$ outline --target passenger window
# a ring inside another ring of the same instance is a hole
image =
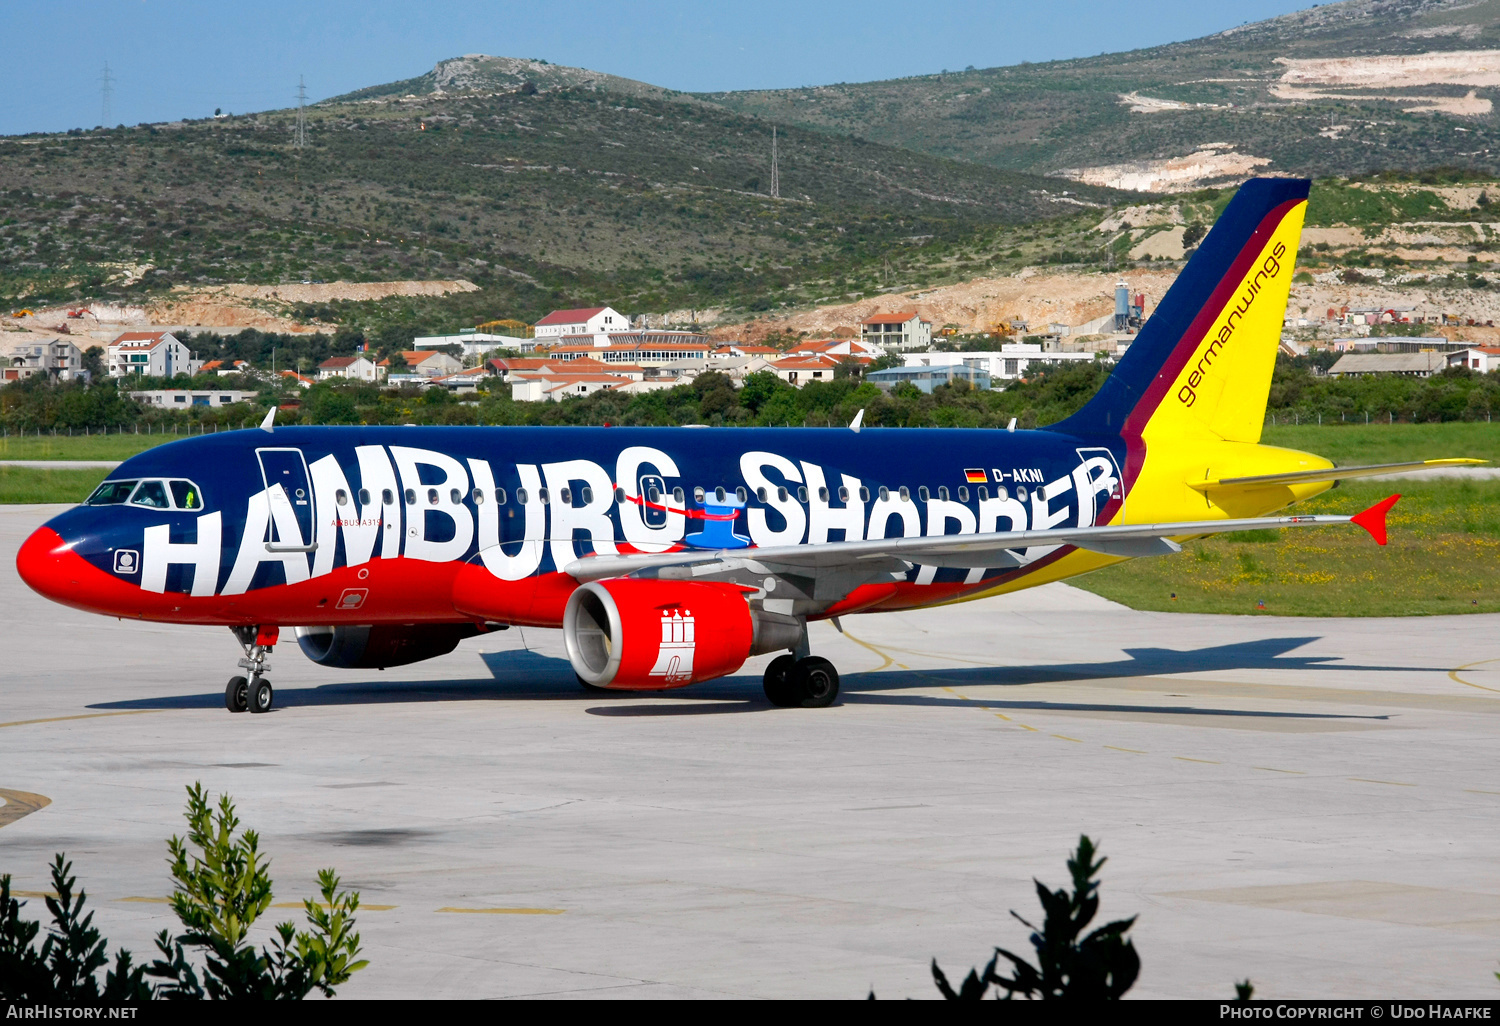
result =
[[[507,492],[502,488],[496,488],[494,491],[494,501],[497,506],[504,506],[507,502]]]
[[[778,496],[778,500],[783,501],[787,500],[788,496],[788,491],[784,486],[782,487],[778,487],[777,492]]]
[[[131,504],[152,508],[168,508],[169,504],[166,489],[162,481],[156,480],[148,480],[140,482],[130,500]]]
[[[685,503],[685,494],[682,486],[674,487],[672,494],[674,500],[680,508]]]
[[[748,495],[747,490],[743,487],[737,487],[735,493],[737,501],[743,504],[748,501]]]
[[[877,493],[879,501],[884,502],[889,501],[889,489],[885,486],[880,486]]]
[[[454,505],[458,505],[462,503],[462,494],[460,490],[456,488],[452,488],[450,491],[450,502]]]
[[[181,509],[188,510],[202,509],[203,504],[201,494],[194,482],[183,480],[172,480],[169,485],[176,506]]]
[[[348,493],[343,489],[337,489],[335,495],[335,501],[337,506],[344,506],[348,504]],[[174,498],[176,491],[176,482],[174,482]]]
[[[614,496],[615,502],[622,505],[626,500],[624,488],[616,486]]]
[[[1044,486],[1038,486],[1034,491],[1035,498],[1040,501],[1046,501],[1046,491]]]
[[[977,497],[982,501],[988,500],[988,490],[986,486],[979,486],[977,490]]]
[[[583,503],[586,506],[593,503],[593,495],[591,487],[587,485],[583,487],[581,494]]]
[[[849,499],[849,491],[847,487],[841,486],[838,490],[838,496],[841,502],[847,503]]]
[[[868,488],[862,485],[858,490],[858,495],[861,502],[868,502],[870,498],[870,493]]]
[[[919,499],[924,503],[930,501],[930,493],[927,486],[920,486],[918,490]]]
[[[429,505],[436,505],[439,500],[438,490],[434,488],[429,488],[427,494]]]
[[[721,486],[715,487],[715,500],[719,503],[724,503],[726,500],[726,490]]]
[[[808,501],[808,489],[804,486],[799,486],[797,490],[798,498],[800,502],[805,503]]]
[[[404,498],[407,505],[415,505],[417,501],[415,490],[411,488],[407,488],[404,492]]]
[[[945,501],[949,500],[949,491],[946,486],[939,486],[938,491],[938,496],[940,500]]]
[[[1023,502],[1027,501],[1028,497],[1028,489],[1023,485],[1018,485],[1016,492],[1016,498]]]
[[[693,495],[695,501],[701,504],[705,499],[705,491],[703,487],[699,486],[694,488]]]
[[[382,503],[388,506],[394,504],[394,495],[391,489],[382,489]]]
[[[908,486],[900,486],[899,491],[899,496],[902,501],[910,501],[910,492]]]
[[[371,495],[368,489],[361,488],[358,494],[358,501],[363,508],[371,504]]]
[[[571,487],[565,486],[560,489],[560,501],[565,505],[572,505],[572,496]]]
[[[538,493],[538,497],[540,502],[545,505],[550,502],[550,494],[548,488],[539,488]]]
[[[101,484],[85,502],[89,505],[109,505],[125,503],[138,483],[135,479],[123,481],[107,481]]]
[[[818,492],[819,502],[827,503],[829,499],[829,494],[828,489],[826,487],[819,487]]]
[[[653,486],[648,491],[647,496],[647,500],[653,503],[661,503],[661,493],[659,489]]]
[[[766,503],[768,500],[768,491],[766,487],[762,486],[757,488],[756,495],[759,502]]]
[[[1006,486],[1001,485],[997,486],[996,495],[997,499],[1001,501],[1007,501],[1009,497],[1009,493]]]
[[[484,502],[484,493],[482,489],[476,487],[472,491],[472,500],[476,506],[482,505]]]
[[[517,498],[518,502],[524,505],[529,503],[529,495],[526,488],[522,487],[517,489]]]

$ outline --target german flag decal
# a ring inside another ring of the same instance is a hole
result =
[[[965,470],[966,482],[974,484],[983,484],[988,480],[984,469],[974,469],[970,468]]]

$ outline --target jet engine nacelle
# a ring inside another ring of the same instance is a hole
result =
[[[322,665],[341,668],[382,668],[404,665],[446,654],[453,651],[462,639],[476,635],[480,631],[473,623],[464,624],[311,626],[296,628],[297,641],[304,654],[313,661]]]
[[[563,631],[570,662],[581,680],[591,685],[620,689],[653,690],[683,686],[736,672],[749,656],[795,646],[803,629],[800,622],[751,610],[743,588],[730,585],[656,580],[620,579],[587,583],[572,593],[564,612]]]

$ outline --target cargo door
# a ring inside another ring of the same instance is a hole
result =
[[[266,448],[256,450],[271,510],[264,541],[270,551],[313,551],[316,547],[314,540],[315,508],[307,465],[301,450],[290,448]],[[294,522],[297,528],[297,537],[282,537],[282,525],[289,525]]]

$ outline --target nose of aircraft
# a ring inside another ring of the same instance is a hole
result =
[[[50,527],[43,527],[36,530],[23,544],[18,553],[16,562],[18,573],[27,585],[40,594],[55,601],[71,604],[76,602],[80,583],[67,564],[78,559],[69,560],[72,546]]]

